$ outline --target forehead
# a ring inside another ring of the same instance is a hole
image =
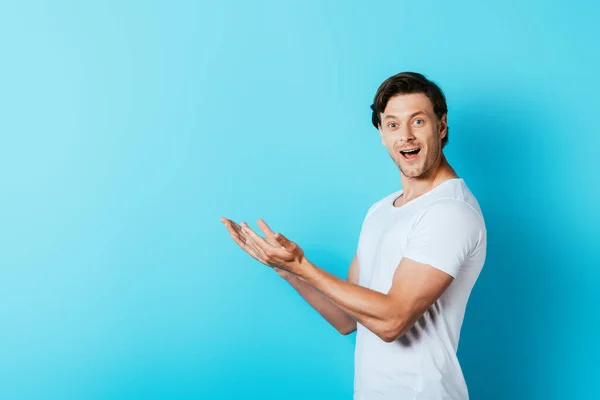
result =
[[[431,115],[433,114],[433,106],[429,98],[424,93],[413,93],[409,94],[401,94],[390,98],[383,113],[384,115],[405,116],[409,116],[416,112],[421,111]]]

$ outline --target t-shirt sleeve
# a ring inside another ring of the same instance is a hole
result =
[[[484,233],[485,228],[479,214],[468,204],[456,199],[439,201],[430,206],[412,227],[403,256],[417,262],[430,265],[445,272],[455,278],[464,262],[479,243]]]

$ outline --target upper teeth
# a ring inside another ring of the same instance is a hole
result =
[[[417,148],[413,148],[415,149],[405,150],[402,152],[411,152],[419,149]]]

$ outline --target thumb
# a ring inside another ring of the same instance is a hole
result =
[[[283,234],[279,233],[275,233],[275,238],[279,244],[280,243],[286,250],[293,250],[294,246],[294,244],[286,238]]]

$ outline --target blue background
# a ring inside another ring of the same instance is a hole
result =
[[[447,158],[479,199],[489,228],[488,260],[468,304],[458,355],[473,399],[598,399],[598,287],[600,283],[598,159],[600,91],[598,46],[600,10],[596,2],[574,1],[559,6],[541,1],[259,2],[49,2],[37,1],[3,2],[0,7],[0,186],[0,398],[5,399],[284,399],[349,399],[352,395],[354,335],[340,336],[276,274],[241,251],[218,219],[223,216],[255,225],[259,217],[301,245],[312,262],[344,278],[356,247],[362,219],[369,205],[400,187],[399,174],[371,124],[369,106],[380,82],[403,70],[422,72],[442,86],[449,104],[450,141],[446,149]]]

